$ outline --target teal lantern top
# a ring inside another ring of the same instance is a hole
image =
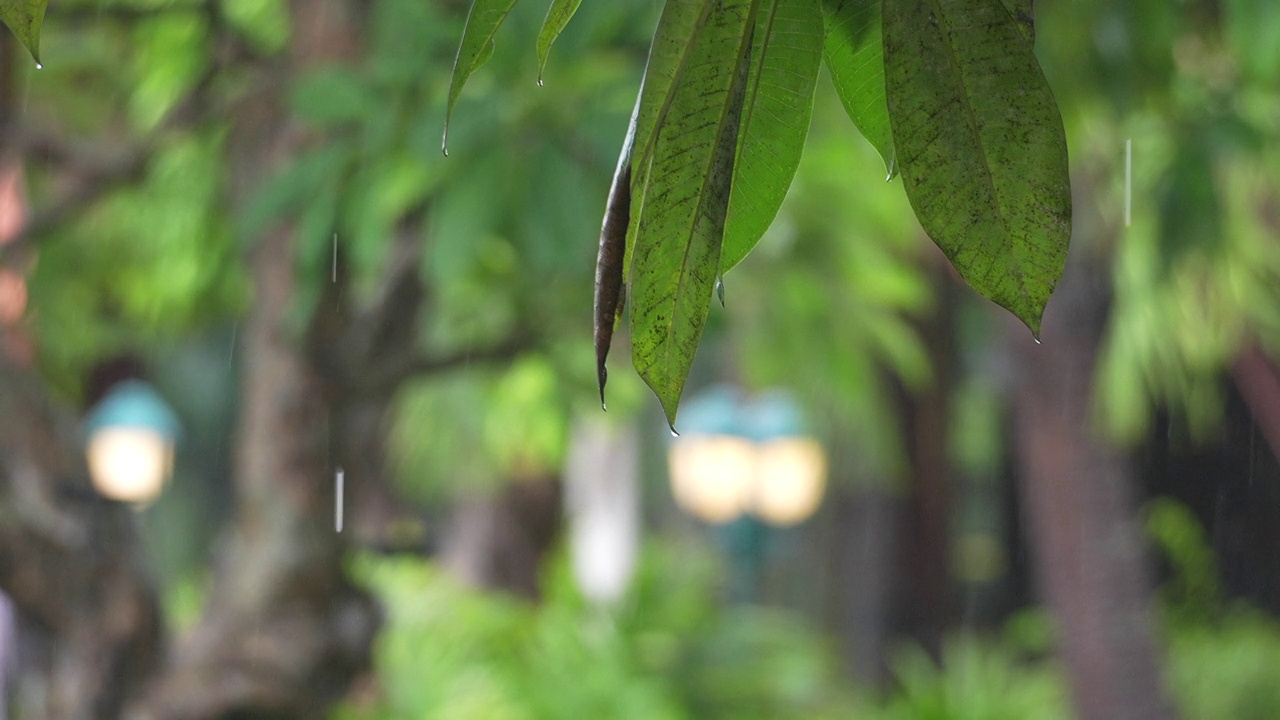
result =
[[[128,380],[115,385],[99,403],[93,407],[85,421],[85,434],[90,437],[101,430],[109,428],[135,428],[153,431],[169,441],[177,441],[181,435],[181,426],[177,415],[150,384],[139,380]]]
[[[740,437],[759,443],[782,438],[805,437],[808,433],[801,408],[786,391],[779,389],[768,390],[750,399],[731,385],[717,385],[706,390],[687,401],[681,408],[680,423],[682,435],[726,435]]]

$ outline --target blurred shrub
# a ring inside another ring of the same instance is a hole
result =
[[[1160,589],[1161,609],[1167,616],[1165,621],[1177,627],[1195,627],[1211,621],[1220,614],[1221,598],[1214,556],[1205,532],[1189,508],[1170,498],[1155,498],[1144,509],[1146,531],[1153,545],[1160,553],[1169,569],[1169,576]]]
[[[541,604],[467,588],[424,560],[357,556],[352,574],[381,597],[388,615],[375,652],[375,679],[332,715],[337,720],[470,720],[538,720],[632,718],[647,720],[863,719],[868,720],[1065,720],[1073,716],[1066,679],[1052,655],[1056,632],[1050,614],[1038,609],[1017,614],[996,637],[959,632],[946,642],[940,664],[916,647],[904,647],[893,657],[893,688],[880,700],[858,692],[842,679],[826,640],[791,612],[748,606],[724,607],[719,598],[715,560],[683,546],[651,544],[646,550],[629,594],[611,610],[590,605],[578,592],[564,557],[548,564]],[[1157,546],[1164,550],[1171,573],[1161,593],[1166,638],[1168,686],[1186,720],[1280,719],[1280,622],[1248,609],[1223,609],[1204,532],[1184,508],[1163,499],[1147,510],[1148,527]]]
[[[1179,629],[1171,638],[1167,678],[1186,720],[1213,720],[1224,718],[1235,720],[1272,720],[1280,717],[1280,623],[1255,611],[1239,608],[1230,612],[1220,622]]]
[[[1047,660],[1033,658],[1016,642],[1016,633],[1007,633],[1002,641],[985,641],[972,634],[962,632],[945,642],[941,667],[915,645],[904,648],[897,655],[893,667],[899,689],[884,702],[881,717],[891,720],[1065,720],[1071,717],[1066,685],[1056,666]]]
[[[566,563],[558,557],[548,570],[541,604],[464,587],[432,564],[418,560],[358,557],[353,574],[382,598],[388,616],[375,651],[376,688],[351,699],[333,715],[342,720],[445,719],[464,720],[616,718],[673,719],[850,717],[851,707],[836,689],[838,673],[823,644],[800,620],[785,613],[753,608],[722,609],[716,599],[713,565],[694,554],[659,547],[648,550],[630,595],[612,612],[589,605],[577,592]]]
[[[1169,567],[1170,576],[1160,591],[1169,647],[1166,676],[1184,717],[1190,720],[1232,719],[1245,720],[1280,719],[1280,622],[1246,606],[1224,607],[1212,551],[1205,531],[1187,507],[1169,498],[1157,498],[1145,508],[1147,531]]]

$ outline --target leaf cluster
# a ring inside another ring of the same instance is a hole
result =
[[[809,127],[818,72],[824,59],[849,117],[884,159],[891,179],[899,172],[916,217],[969,284],[1019,317],[1034,332],[1065,261],[1071,215],[1065,136],[1057,105],[1033,53],[1030,8],[989,0],[908,3],[868,0],[668,0],[654,34],[643,81],[616,170],[601,237],[596,286],[595,336],[602,400],[613,327],[624,314],[630,319],[633,363],[659,398],[673,427],[677,406],[722,276],[746,256],[775,218],[794,176]],[[465,82],[491,55],[494,35],[516,0],[474,0],[456,57],[445,118],[450,116]],[[537,43],[541,58],[578,3],[553,3]]]

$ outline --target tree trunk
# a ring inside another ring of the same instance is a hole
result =
[[[561,486],[557,477],[512,479],[495,497],[477,495],[462,500],[456,507],[447,532],[441,543],[441,562],[453,573],[476,587],[510,592],[532,599],[540,597],[539,578],[542,559],[551,548],[561,524]]]
[[[335,467],[330,464],[329,429],[335,394],[308,356],[305,342],[288,320],[297,285],[294,256],[295,236],[289,228],[275,228],[256,240],[250,259],[256,301],[242,326],[243,383],[235,463],[236,517],[216,567],[214,586],[201,621],[172,658],[171,670],[156,684],[141,717],[193,720],[242,716],[292,718],[320,717],[327,705],[342,695],[351,679],[368,665],[379,616],[372,597],[350,584],[341,570],[345,536],[335,531]],[[281,107],[282,81],[247,99],[238,113],[229,146],[234,207],[243,208],[265,180],[308,140]],[[342,0],[293,1],[293,36],[288,70],[277,78],[350,55],[355,45],[352,8]]]
[[[174,668],[159,684],[148,710],[149,717],[199,720],[232,716],[237,712],[271,712],[272,717],[316,717],[369,662],[369,647],[378,623],[373,599],[347,582],[342,573],[343,538],[334,527],[335,470],[328,465],[327,394],[321,381],[283,327],[293,288],[292,235],[279,231],[258,248],[253,261],[257,300],[245,325],[244,384],[236,463],[237,515],[217,571],[213,591],[202,620],[174,657]]]
[[[891,641],[894,584],[902,581],[903,571],[895,561],[903,541],[904,502],[885,490],[868,489],[851,492],[834,486],[830,499],[832,527],[825,551],[835,587],[833,594],[840,610],[833,623],[841,629],[842,653],[853,678],[864,688],[883,689],[890,674],[887,651]]]
[[[939,252],[929,269],[939,287],[943,288],[938,310],[917,326],[935,375],[932,385],[918,395],[902,388],[903,437],[909,464],[904,543],[905,571],[901,576],[903,601],[899,607],[901,628],[936,658],[941,658],[943,634],[955,616],[949,571],[952,487],[948,440],[948,424],[950,420],[950,398],[954,381],[954,302],[945,295],[954,291],[954,283],[948,281],[949,267]]]
[[[1078,716],[1086,720],[1137,720],[1175,717],[1162,685],[1152,611],[1152,577],[1134,504],[1134,479],[1127,457],[1093,431],[1093,373],[1107,313],[1109,278],[1105,265],[1091,264],[1077,253],[1056,291],[1043,328],[1044,345],[1036,344],[1023,326],[1010,327],[1010,340],[1016,365],[1016,407],[1021,488],[1041,594],[1058,622],[1060,651],[1066,667]]]

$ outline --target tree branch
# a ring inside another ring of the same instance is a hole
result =
[[[399,384],[417,376],[439,373],[477,365],[499,364],[509,362],[521,354],[535,347],[534,337],[526,332],[518,332],[505,340],[494,345],[478,349],[469,349],[443,355],[408,353],[391,357],[373,367],[355,382],[356,389],[367,394],[391,393]]]

